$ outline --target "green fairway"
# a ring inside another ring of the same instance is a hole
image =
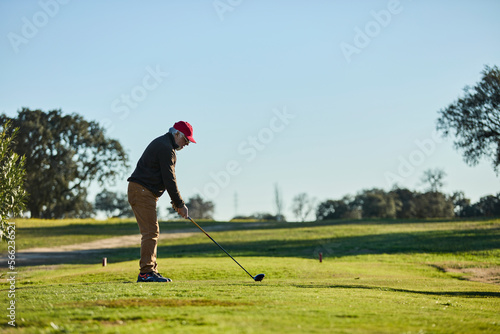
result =
[[[209,234],[216,240],[252,274],[265,273],[267,277],[261,282],[255,282],[201,232],[182,238],[168,239],[169,232],[193,227],[183,222],[161,224],[162,235],[158,249],[160,272],[174,281],[168,284],[135,283],[138,271],[138,246],[104,250],[83,258],[72,258],[62,264],[18,267],[16,278],[16,328],[9,328],[6,307],[9,303],[6,270],[2,271],[2,288],[0,299],[4,311],[3,328],[6,333],[178,333],[500,333],[500,220],[480,221],[339,221],[335,222],[242,224],[238,223],[202,222],[203,226],[217,228]],[[131,221],[109,222],[69,221],[63,224],[59,221],[56,245],[63,245],[80,233],[88,240],[137,233],[136,226]],[[47,247],[44,229],[54,221],[19,221],[15,234],[24,249],[30,245],[22,242],[23,235],[35,245]],[[109,265],[103,268],[99,260],[104,256],[108,257]],[[318,252],[323,253],[323,263],[318,260]],[[113,234],[113,227],[124,228]]]

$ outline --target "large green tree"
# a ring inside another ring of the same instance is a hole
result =
[[[17,153],[13,152],[11,148],[14,142],[14,139],[19,129],[11,129],[11,121],[4,123],[0,123],[1,128],[0,137],[0,239],[4,240],[9,237],[8,224],[7,219],[9,215],[16,215],[21,214],[25,207],[25,203],[27,195],[23,185],[25,176],[25,156],[21,157]],[[11,131],[11,135],[6,134]]]
[[[87,195],[87,188],[93,181],[97,181],[101,186],[113,181],[128,168],[128,156],[118,141],[105,137],[105,130],[96,122],[87,120],[75,113],[66,116],[59,110],[52,110],[47,112],[23,108],[16,118],[10,118],[5,115],[0,115],[0,122],[11,121],[15,127],[19,127],[18,139],[13,148],[16,153],[26,156],[26,180],[25,187],[30,196],[27,205],[32,217],[52,218],[75,217],[85,217],[91,214],[92,210],[91,205],[86,199]]]
[[[455,140],[455,147],[463,152],[464,160],[470,165],[475,165],[484,157],[492,160],[494,169],[498,174],[500,163],[500,70],[497,66],[491,67],[485,66],[482,75],[481,81],[477,83],[474,87],[464,87],[464,96],[459,98],[447,107],[439,111],[440,116],[437,121],[437,130],[442,132],[446,136],[454,132]]]

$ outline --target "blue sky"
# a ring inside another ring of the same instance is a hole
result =
[[[1,51],[0,112],[14,117],[21,107],[46,110],[59,109],[66,113],[77,113],[106,127],[109,136],[118,139],[128,152],[133,167],[150,140],[165,133],[174,122],[184,119],[192,124],[197,143],[178,153],[177,174],[179,186],[184,199],[199,193],[216,204],[215,219],[229,219],[236,213],[274,212],[274,185],[278,184],[283,194],[286,217],[294,220],[290,208],[294,195],[304,192],[320,201],[334,199],[373,187],[389,190],[394,182],[411,189],[424,190],[418,179],[428,168],[442,168],[446,173],[444,192],[462,191],[475,202],[483,195],[498,193],[500,183],[488,160],[472,168],[464,163],[461,154],[453,148],[452,138],[444,139],[435,134],[437,111],[456,100],[466,85],[475,85],[485,65],[500,65],[500,1],[461,1],[298,1],[227,0],[213,1],[73,1],[63,0],[15,1],[1,0],[0,5],[0,47]],[[125,178],[110,189],[126,192]],[[158,206],[165,212],[170,200],[164,196]],[[239,203],[235,212],[235,193]],[[101,190],[93,187],[93,195]]]

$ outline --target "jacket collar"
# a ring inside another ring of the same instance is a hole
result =
[[[172,147],[175,149],[179,148],[179,145],[176,144],[173,134],[172,134],[169,132],[166,134],[167,136],[170,140],[172,144]]]

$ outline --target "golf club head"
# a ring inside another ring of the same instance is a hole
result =
[[[262,281],[264,279],[265,275],[266,274],[259,274],[253,277],[254,281]]]

